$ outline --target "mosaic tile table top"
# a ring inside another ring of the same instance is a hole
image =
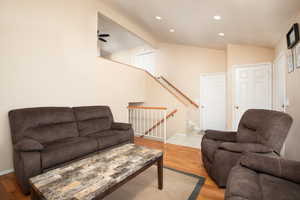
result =
[[[163,153],[161,151],[139,146],[132,144],[128,144],[123,146],[112,149],[105,152],[101,152],[85,159],[75,162],[63,167],[55,169],[30,179],[30,181],[35,190],[47,200],[65,200],[69,199],[76,200],[89,200],[95,198],[99,194],[119,183],[145,166],[155,160],[161,157]]]

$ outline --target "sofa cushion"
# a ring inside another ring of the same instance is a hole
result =
[[[299,199],[300,197],[300,185],[293,182],[288,181],[284,179],[264,174],[260,174],[259,177],[263,200],[268,200],[272,199],[281,200],[292,200]]]
[[[42,163],[42,168],[45,169],[55,166],[55,165],[70,161],[77,158],[93,152],[97,151],[97,141],[91,138],[77,137],[75,138],[70,138],[50,143],[45,146],[45,148],[42,152],[42,157],[41,155]]]
[[[85,136],[91,134],[110,129],[112,124],[113,120],[112,114],[109,107],[105,106],[90,106],[88,107],[77,107],[73,108],[78,124],[78,126],[79,132],[81,136]]]
[[[122,131],[110,130],[106,130],[108,131],[103,131],[88,135],[87,137],[96,139],[98,143],[98,148],[101,149],[107,148],[107,147],[122,143],[129,141],[130,141],[130,135],[128,131]]]
[[[68,123],[61,123],[55,124],[41,125],[37,127],[27,129],[25,132],[25,136],[28,138],[31,138],[41,143],[42,144],[50,143],[55,141],[73,137],[78,137],[79,135],[77,128],[77,126],[75,122],[72,122]]]
[[[9,116],[12,135],[12,139],[14,144],[23,138],[28,137],[38,141],[43,144],[71,137],[75,137],[79,136],[79,135],[75,121],[75,117],[72,109],[65,107],[45,107],[41,108],[30,108],[14,110],[9,112]]]

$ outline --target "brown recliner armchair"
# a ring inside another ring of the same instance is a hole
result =
[[[284,142],[292,123],[292,118],[287,114],[275,111],[254,109],[250,109],[244,113],[240,121],[237,132],[229,132],[209,130],[206,131],[201,144],[202,158],[204,166],[209,174],[219,187],[225,187],[226,185],[228,176],[232,167],[236,165],[244,152],[248,152],[279,155]]]
[[[284,159],[277,156],[275,157],[252,153],[246,153],[240,160],[239,164],[233,167],[230,173],[225,194],[225,200],[293,200],[300,199],[300,162]]]

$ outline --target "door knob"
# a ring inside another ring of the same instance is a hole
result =
[[[202,104],[201,107],[203,110],[205,108]]]
[[[239,109],[239,106],[235,106],[236,109]]]

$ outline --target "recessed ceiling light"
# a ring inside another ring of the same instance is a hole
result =
[[[213,19],[217,20],[221,20],[223,18],[221,16],[217,15],[213,17],[215,18]]]
[[[221,33],[218,34],[219,36],[224,37],[225,35],[225,34],[221,32]]]
[[[173,29],[168,30],[173,33],[174,32],[176,31]]]
[[[158,16],[156,16],[155,19],[160,20],[162,20],[162,17]]]

